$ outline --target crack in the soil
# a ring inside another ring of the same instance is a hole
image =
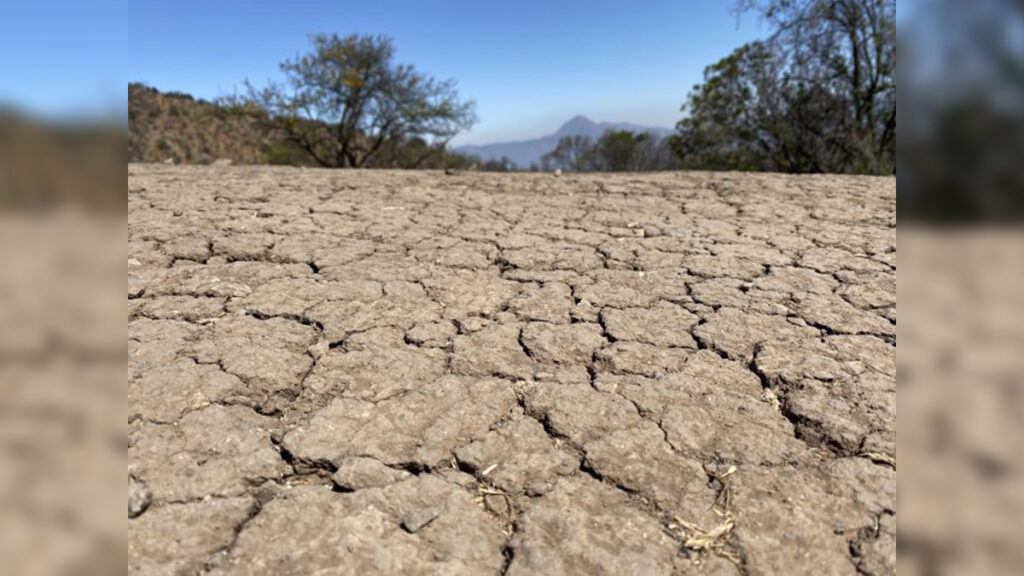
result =
[[[875,236],[845,236],[844,229],[893,227],[887,219],[839,216],[813,210],[816,186],[797,181],[773,201],[792,204],[807,219],[794,219],[775,210],[777,222],[767,220],[765,199],[728,180],[680,174],[652,182],[630,176],[619,179],[606,175],[573,180],[575,198],[566,203],[565,193],[540,177],[522,186],[494,177],[475,189],[458,178],[448,181],[444,195],[414,179],[387,186],[363,205],[359,200],[366,191],[359,184],[332,180],[327,194],[296,197],[302,186],[282,186],[236,198],[231,186],[224,186],[192,213],[159,195],[164,185],[131,186],[134,195],[144,195],[147,201],[131,203],[130,210],[157,213],[183,234],[131,230],[129,244],[138,261],[128,298],[135,303],[128,322],[165,320],[158,308],[147,309],[148,300],[178,294],[220,296],[227,310],[259,320],[282,319],[314,328],[317,340],[304,353],[311,360],[295,386],[271,391],[227,370],[222,357],[211,363],[242,381],[253,397],[221,399],[212,404],[245,407],[279,422],[269,438],[289,472],[280,478],[246,478],[249,493],[256,494],[258,484],[325,483],[338,468],[333,461],[296,457],[282,445],[285,430],[308,423],[332,398],[305,398],[307,381],[326,354],[348,353],[350,337],[378,328],[400,328],[404,345],[419,353],[430,347],[411,339],[406,321],[377,319],[371,327],[326,340],[324,322],[307,315],[314,303],[298,314],[268,314],[248,309],[242,291],[173,285],[174,277],[150,279],[143,272],[160,267],[182,269],[190,282],[203,267],[223,266],[232,281],[255,287],[267,281],[254,270],[303,264],[268,278],[317,278],[317,286],[348,276],[377,281],[388,298],[402,298],[390,281],[412,283],[438,308],[434,322],[452,322],[460,336],[468,333],[455,311],[463,308],[493,324],[517,323],[516,344],[531,364],[584,370],[591,390],[627,401],[642,421],[657,426],[667,450],[676,457],[699,462],[703,457],[672,446],[661,414],[648,412],[620,389],[603,390],[598,378],[607,371],[624,378],[647,375],[645,368],[613,368],[605,362],[617,340],[609,330],[607,312],[618,308],[600,300],[585,302],[582,296],[586,287],[603,281],[614,286],[622,275],[643,272],[652,283],[663,270],[687,276],[676,291],[631,306],[650,310],[661,300],[679,304],[699,318],[688,330],[697,347],[749,371],[779,399],[780,417],[787,419],[795,437],[825,460],[850,456],[867,457],[880,466],[895,464],[866,452],[866,434],[852,453],[829,438],[821,424],[792,409],[792,384],[775,380],[758,366],[759,342],[748,363],[730,356],[712,338],[696,333],[723,304],[710,297],[694,297],[694,285],[708,279],[739,278],[744,310],[760,302],[774,314],[799,319],[825,336],[866,335],[894,346],[896,338],[882,329],[857,332],[801,318],[795,294],[772,295],[752,288],[754,281],[793,269],[827,276],[833,298],[896,325],[884,306],[863,308],[861,295],[852,297],[842,289],[855,283],[882,290],[894,270],[889,257],[896,247],[877,244]],[[553,282],[568,286],[569,323],[595,322],[600,326],[603,341],[586,359],[542,361],[549,351],[530,348],[524,335],[528,323],[554,327],[567,321],[544,322],[513,306],[515,297]],[[518,375],[495,373],[514,390],[517,404],[485,427],[492,432],[520,414],[537,422],[547,437],[579,463],[567,476],[585,476],[624,493],[632,507],[655,519],[684,551],[678,530],[670,530],[670,511],[660,509],[646,489],[625,482],[588,460],[586,450],[556,429],[546,408],[532,409]],[[484,305],[449,298],[451,271],[457,278],[467,270],[487,273],[515,287],[513,296]],[[500,574],[506,574],[515,561],[523,506],[537,496],[517,493],[508,497],[508,515]],[[849,560],[863,574],[862,548],[882,534],[880,516],[873,527],[848,534]],[[232,554],[239,537],[267,503],[259,500],[246,518],[235,527],[232,542],[210,555],[203,567],[207,572]],[[474,479],[461,485],[470,491],[490,486],[481,471],[456,458],[457,447],[451,450],[452,467]],[[389,464],[373,458],[385,466],[417,475],[446,473],[416,461]],[[444,346],[444,372],[424,387],[437,386],[437,380],[455,374],[456,351],[453,338]],[[741,575],[751,572],[746,548],[733,545]],[[261,245],[232,246],[231,235],[252,232]],[[291,233],[311,238],[309,251],[282,243]],[[140,413],[130,414],[130,425],[141,429],[158,423]],[[190,310],[179,321],[198,328],[211,325]],[[280,196],[295,204],[302,213],[274,211]],[[721,270],[710,270],[693,256],[721,259]],[[203,239],[206,251],[199,245],[174,245],[177,237]],[[245,218],[245,225],[214,220],[219,213]],[[346,242],[368,243],[350,253],[334,254]],[[213,329],[187,337],[194,342],[216,337]],[[370,404],[399,399],[413,390],[404,390]],[[143,171],[132,169],[129,178],[155,178]],[[296,415],[281,412],[290,404],[300,404]],[[146,337],[133,337],[136,348],[148,346]],[[390,264],[417,268],[391,271]],[[641,201],[659,209],[644,212]],[[757,261],[758,253],[778,264]],[[867,434],[888,432],[882,425]],[[457,256],[442,261],[446,251]]]

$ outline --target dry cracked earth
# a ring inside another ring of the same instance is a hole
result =
[[[410,574],[479,575],[892,574],[895,570],[895,180],[880,178],[682,173],[576,176],[149,166],[129,167],[129,565],[135,574]]]

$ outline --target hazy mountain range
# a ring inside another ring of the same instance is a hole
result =
[[[527,168],[530,164],[535,162],[539,164],[543,155],[554,150],[560,138],[565,136],[586,135],[596,140],[609,130],[622,130],[651,133],[659,137],[666,137],[674,132],[670,128],[643,126],[629,123],[609,122],[597,123],[584,116],[578,115],[562,125],[554,134],[531,140],[504,142],[481,145],[468,145],[457,147],[453,151],[463,154],[479,156],[482,161],[495,160],[507,157],[520,168]]]

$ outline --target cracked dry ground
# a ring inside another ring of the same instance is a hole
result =
[[[879,178],[677,173],[601,176],[504,175],[131,165],[129,169],[130,571],[140,574],[680,574],[892,574],[895,566],[895,180]]]

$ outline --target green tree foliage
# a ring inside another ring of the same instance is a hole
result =
[[[260,90],[247,82],[245,96],[227,98],[221,103],[235,110],[244,110],[246,105],[253,105],[266,112],[269,121],[320,165],[326,167],[421,166],[426,159],[441,153],[450,139],[475,123],[474,102],[460,100],[453,80],[438,80],[417,71],[413,66],[394,63],[394,48],[390,39],[382,36],[359,36],[316,35],[311,37],[312,51],[295,59],[285,61],[279,65],[286,78],[283,83],[272,82]]]
[[[770,39],[747,44],[705,70],[704,83],[693,88],[683,109],[688,115],[679,122],[672,146],[686,167],[803,172],[893,173],[894,169],[895,120],[895,0],[741,0],[738,9],[757,11],[774,28]]]
[[[600,170],[616,172],[638,170],[639,166],[638,150],[641,144],[649,138],[649,134],[637,134],[627,131],[608,131],[598,140],[593,154],[595,166]]]

